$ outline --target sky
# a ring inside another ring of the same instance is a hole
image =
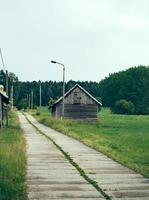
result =
[[[21,81],[30,81],[37,80],[47,81],[51,80],[62,81],[62,66],[53,64],[49,61],[55,60],[64,64],[66,68],[66,81],[70,80],[81,81],[94,81],[98,82],[112,73],[124,70],[134,66],[143,65],[149,65],[149,0],[62,0],[0,0],[0,47],[2,50],[5,67],[11,72],[15,73]],[[0,60],[0,69],[2,69],[2,65]]]

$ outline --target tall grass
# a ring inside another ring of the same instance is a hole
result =
[[[10,117],[9,126],[9,127],[1,129],[0,132],[0,200],[27,200],[26,189],[25,177],[26,173],[26,167],[25,146],[25,140],[22,132],[19,126],[17,115],[16,113],[11,113]]]
[[[39,116],[36,115],[35,111],[31,113],[42,123],[64,133],[65,134],[77,139],[89,146],[99,151],[104,153],[113,159],[131,168],[145,176],[149,178],[149,116],[122,115],[111,114],[108,109],[102,109],[99,115],[100,120],[96,123],[92,123],[80,122],[68,120],[63,120],[52,118],[48,111],[49,110],[42,109]]]

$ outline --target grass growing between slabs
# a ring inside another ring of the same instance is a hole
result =
[[[47,108],[42,108],[37,116],[37,111],[30,111],[33,116],[40,122],[57,130],[63,132],[63,133],[79,140],[89,146],[107,155],[113,159],[125,165],[147,177],[149,177],[149,116],[121,115],[111,114],[108,109],[104,109],[99,113],[100,118],[99,122],[95,123],[90,123],[67,120],[56,119],[52,117]]]
[[[26,167],[25,146],[25,140],[22,131],[19,126],[18,118],[16,113],[11,113],[9,121],[9,127],[1,129],[0,130],[0,200],[25,200],[27,199],[26,188],[25,178],[26,174]]]

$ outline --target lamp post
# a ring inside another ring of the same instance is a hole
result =
[[[62,66],[63,68],[63,95],[62,108],[62,117],[64,117],[65,105],[64,99],[65,89],[65,65],[59,62],[55,61],[52,60],[51,63],[56,64],[58,64]]]

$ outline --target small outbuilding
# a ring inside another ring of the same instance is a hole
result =
[[[4,87],[1,85],[0,86],[0,128],[4,127],[2,126],[8,124],[8,111],[7,106],[9,102],[9,98],[8,97],[3,90]]]
[[[64,118],[79,120],[88,121],[97,121],[98,119],[98,114],[99,108],[103,105],[98,101],[88,92],[78,84],[77,84],[67,92],[64,96]],[[62,107],[63,97],[60,97],[52,106],[52,115],[58,118],[61,117],[62,117]]]

